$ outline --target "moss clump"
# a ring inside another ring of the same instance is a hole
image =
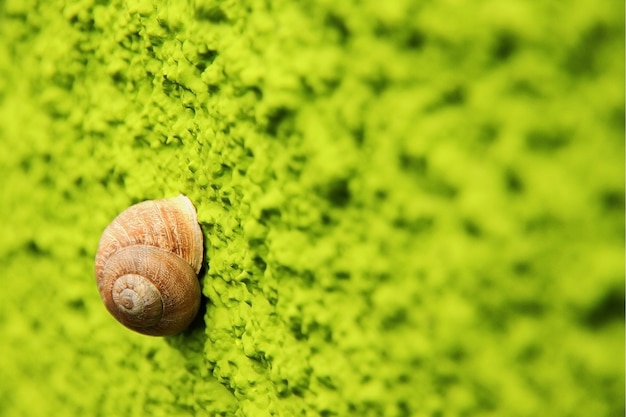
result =
[[[0,415],[281,415],[437,416],[452,415],[621,415],[624,411],[623,337],[624,191],[623,3],[581,0],[563,7],[546,1],[486,1],[466,6],[440,0],[426,6],[416,1],[377,2],[200,1],[168,6],[156,1],[8,1],[0,1],[0,170],[3,174],[0,255],[3,282],[0,294]],[[118,212],[137,201],[182,193],[194,200],[206,237],[208,262],[201,277],[207,304],[194,326],[181,335],[159,340],[132,334],[112,320],[101,305],[93,279],[93,257],[101,231]]]

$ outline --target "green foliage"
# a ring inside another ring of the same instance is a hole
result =
[[[475,416],[611,416],[624,414],[624,11],[621,2],[581,0],[562,5],[549,1],[364,1],[198,1],[178,2],[102,0],[60,1],[0,0],[0,186],[1,208],[0,271],[0,414],[14,416],[82,415],[233,416]],[[182,334],[162,340],[133,334],[109,318],[98,297],[93,276],[93,259],[101,231],[116,214],[132,203],[183,193],[194,201],[205,236],[207,261],[201,275],[206,304],[194,326]]]

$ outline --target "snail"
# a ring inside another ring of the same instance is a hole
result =
[[[187,196],[181,195],[175,198],[146,201],[131,206],[118,215],[104,231],[101,237],[95,261],[95,272],[99,293],[107,310],[121,323],[132,330],[146,335],[163,336],[179,333],[190,324],[199,309],[201,294],[197,275],[202,265],[203,249],[203,238],[194,206]]]

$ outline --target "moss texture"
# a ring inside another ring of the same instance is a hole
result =
[[[615,416],[624,414],[624,86],[623,3],[618,1],[452,1],[197,1],[177,2],[100,0],[60,1],[0,0],[0,280],[0,414],[8,416],[228,416],[471,416]],[[205,305],[194,326],[182,334],[162,339],[136,335],[116,323],[102,307],[93,279],[93,259],[101,231],[116,214],[136,201],[186,193],[196,205],[207,242],[207,261],[201,276]]]

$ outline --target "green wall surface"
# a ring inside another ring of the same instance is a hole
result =
[[[622,1],[482,0],[309,1],[0,0],[0,416],[622,416],[624,412],[624,5]],[[204,304],[196,321],[184,333],[162,339],[138,335],[122,327],[104,310],[95,285],[93,262],[101,231],[120,212],[134,202],[183,194],[194,201],[206,242],[206,258],[200,276]]]

